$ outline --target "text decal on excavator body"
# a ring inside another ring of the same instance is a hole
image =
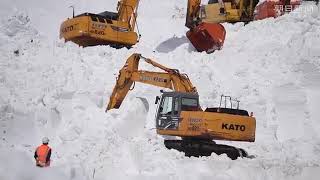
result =
[[[98,29],[103,30],[107,28],[107,25],[106,25],[102,23],[92,23],[92,28],[94,29]]]
[[[245,131],[245,125],[232,124],[222,123],[222,129],[232,130],[239,131]]]
[[[142,81],[154,81],[164,83],[168,82],[167,81],[165,78],[157,77],[142,76],[141,76],[140,79]]]
[[[107,26],[102,23],[92,23],[91,29],[90,32],[91,33],[99,35],[105,35],[105,34],[104,30]]]
[[[63,33],[66,33],[77,29],[78,24],[75,24],[68,26],[61,29],[62,34]]]
[[[202,121],[201,119],[190,118],[189,121],[189,125],[188,130],[193,131],[200,131],[200,128]]]

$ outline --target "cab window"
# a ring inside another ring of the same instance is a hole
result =
[[[161,104],[160,109],[160,114],[171,114],[172,111],[173,97],[171,97],[167,96],[169,97],[164,97],[164,98]]]
[[[205,6],[201,6],[200,9],[200,19],[206,19],[207,18],[205,8]]]
[[[98,21],[97,17],[93,16],[91,16],[92,21],[94,21],[98,22]]]
[[[218,0],[209,0],[208,3],[209,4],[213,4],[218,3]]]
[[[198,101],[197,99],[189,98],[182,98],[181,105],[181,110],[190,111],[194,111],[198,110]]]

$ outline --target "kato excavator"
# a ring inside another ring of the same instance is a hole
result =
[[[156,125],[157,133],[161,135],[176,136],[182,138],[179,140],[165,140],[164,143],[168,149],[174,149],[184,152],[186,156],[210,156],[213,152],[219,155],[224,153],[233,160],[239,157],[249,157],[247,152],[243,149],[221,144],[217,144],[212,140],[244,141],[255,142],[256,119],[251,112],[249,116],[248,111],[239,109],[239,101],[237,101],[237,107],[232,107],[232,98],[228,96],[221,96],[220,105],[217,107],[202,109],[199,104],[199,96],[196,87],[194,87],[187,75],[181,73],[176,69],[170,69],[148,58],[143,57],[141,54],[132,54],[127,60],[124,66],[120,71],[114,88],[107,107],[106,112],[111,109],[119,109],[129,90],[132,90],[135,82],[143,83],[173,90],[169,92],[162,91],[161,98],[156,95],[156,102],[158,105],[156,117]],[[140,59],[149,64],[164,71],[165,72],[157,72],[141,70],[138,69]],[[230,102],[227,107],[228,100]]]
[[[228,22],[233,23],[240,22],[244,22],[246,23],[254,19],[254,12],[255,8],[259,1],[260,0],[209,0],[208,4],[201,6],[201,0],[188,0],[186,19],[185,26],[189,28],[189,30],[186,35],[190,41],[197,51],[205,51],[209,53],[213,52],[222,48],[225,39],[226,33],[225,28],[220,23]]]
[[[119,0],[117,8],[118,13],[106,11],[98,14],[88,13],[87,12],[76,16],[73,15],[73,18],[69,18],[62,23],[60,29],[60,38],[64,38],[66,42],[67,41],[71,41],[79,45],[84,47],[88,46],[103,45],[110,45],[117,48],[126,47],[130,47],[138,42],[138,34],[134,31],[136,25],[137,11],[139,0]]]

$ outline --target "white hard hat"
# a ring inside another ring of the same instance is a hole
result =
[[[48,137],[43,137],[42,139],[42,143],[47,144],[49,143],[49,141]]]

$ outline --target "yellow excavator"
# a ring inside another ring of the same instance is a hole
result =
[[[62,23],[60,29],[60,38],[64,38],[67,41],[71,41],[81,46],[110,45],[117,48],[126,47],[130,47],[138,42],[139,35],[135,30],[139,0],[119,0],[117,8],[118,12],[110,12],[106,11],[98,14],[89,13],[85,13],[69,18]],[[247,22],[253,20],[253,10],[258,1],[259,0],[210,0],[208,5],[201,6],[201,0],[188,0],[186,19],[185,25],[190,29],[187,33],[187,36],[195,48],[199,51],[205,51],[209,53],[222,48],[226,33],[224,27],[218,23],[229,22]]]
[[[117,8],[117,12],[111,12],[107,11],[97,14],[89,13],[85,13],[78,15],[66,20],[61,24],[60,31],[60,38],[64,38],[66,42],[67,41],[71,41],[81,46],[110,45],[117,48],[126,47],[130,47],[138,42],[139,35],[134,31],[136,25],[137,11],[139,0],[119,0]]]
[[[209,0],[208,4],[201,6],[201,0],[188,0],[186,20],[185,26],[190,29],[186,34],[186,35],[195,48],[199,51],[205,51],[208,53],[221,49],[223,45],[225,39],[226,33],[225,29],[220,23],[228,22],[232,23],[241,22],[248,22],[254,20],[254,10],[259,1],[260,0]]]
[[[150,59],[144,57],[140,54],[132,54],[127,60],[124,66],[120,71],[114,88],[109,101],[106,111],[112,109],[119,109],[129,90],[132,90],[135,82],[143,83],[173,90],[170,92],[161,91],[162,95],[156,97],[156,103],[158,106],[156,117],[156,125],[157,133],[161,135],[178,136],[182,140],[165,140],[164,143],[168,149],[174,149],[184,152],[186,156],[210,156],[213,152],[219,155],[225,153],[232,159],[236,159],[239,157],[248,157],[248,153],[243,149],[221,144],[217,144],[212,140],[244,141],[255,142],[256,119],[251,112],[249,116],[248,111],[239,109],[239,101],[236,101],[236,107],[233,106],[233,99],[229,96],[221,96],[219,107],[207,108],[203,111],[199,104],[199,96],[196,87],[194,87],[187,75],[181,73],[176,69],[170,69]],[[138,69],[140,59],[151,65],[164,71],[165,72],[156,72],[141,70]]]
[[[69,18],[62,23],[60,29],[60,38],[64,38],[67,41],[71,41],[81,46],[110,45],[117,48],[126,47],[130,47],[138,42],[139,35],[135,30],[139,0],[119,0],[117,8],[118,12],[110,12],[106,11],[98,14],[89,13],[85,13]],[[199,51],[205,51],[209,53],[222,48],[226,34],[225,28],[219,23],[228,22],[232,23],[239,22],[248,22],[253,20],[253,12],[259,0],[209,0],[208,4],[201,6],[201,0],[188,0],[186,19],[185,26],[189,28],[189,30],[186,35],[194,47]]]

